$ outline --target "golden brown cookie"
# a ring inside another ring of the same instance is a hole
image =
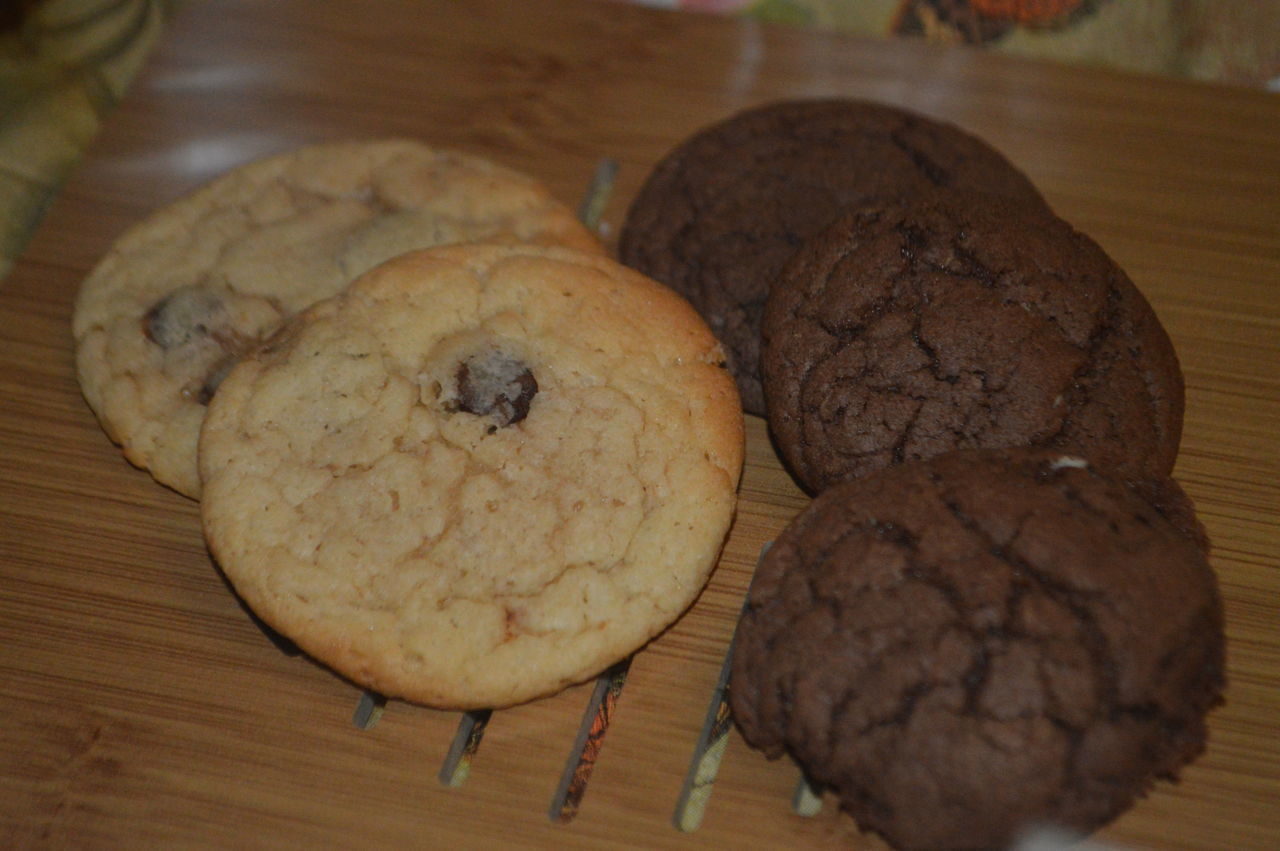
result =
[[[467,245],[410,253],[373,269],[341,295],[312,307],[231,372],[212,401],[201,437],[202,513],[209,547],[238,592],[263,619],[324,663],[368,689],[448,709],[490,707],[526,701],[588,678],[641,646],[684,612],[706,582],[730,524],[744,448],[741,407],[719,345],[693,309],[672,291],[600,255],[536,247]]]
[[[81,388],[107,433],[122,447],[128,459],[179,492],[197,498],[196,442],[205,407],[222,377],[243,353],[274,332],[286,318],[318,300],[333,295],[364,270],[403,251],[449,243],[475,241],[559,244],[586,250],[600,250],[594,237],[536,180],[471,155],[437,150],[406,139],[331,143],[302,148],[240,167],[150,216],[121,237],[81,286],[73,323]]]

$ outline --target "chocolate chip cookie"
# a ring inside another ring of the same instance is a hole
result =
[[[733,714],[746,740],[772,758],[789,753],[815,782],[831,790],[863,829],[876,831],[899,849],[1004,848],[1033,825],[1090,832],[1126,809],[1159,779],[1170,779],[1206,746],[1206,713],[1220,702],[1224,683],[1223,613],[1204,538],[1187,499],[1171,479],[1155,479],[1136,490],[1076,457],[1040,450],[965,450],[887,469],[833,487],[816,498],[777,539],[757,571],[736,640],[731,682]]]
[[[724,343],[748,413],[765,413],[759,373],[759,323],[770,282],[799,245],[827,225],[848,206],[879,196],[909,196],[938,187],[963,186],[1046,206],[1032,182],[991,146],[953,125],[884,104],[848,99],[782,101],[745,111],[697,133],[670,152],[654,168],[630,208],[620,236],[619,259],[681,292],[697,307]]]
[[[228,369],[247,351],[275,331],[285,319],[315,301],[333,295],[364,270],[405,250],[476,240],[565,245],[584,250],[600,250],[595,238],[536,180],[474,156],[433,149],[406,139],[322,144],[288,152],[238,168],[155,213],[123,235],[82,284],[73,322],[82,392],[110,437],[121,445],[127,458],[163,483],[188,496],[199,496],[196,443],[204,408]]]
[[[603,256],[561,249],[473,244],[409,253],[369,271],[340,295],[309,308],[230,372],[211,401],[200,441],[203,523],[211,551],[238,592],[266,622],[334,670],[375,691],[443,708],[496,707],[536,698],[591,676],[635,650],[680,616],[704,585],[730,525],[743,454],[743,416],[719,343],[689,304],[667,288]]]
[[[984,194],[949,192],[911,203],[873,204],[851,210],[800,249],[774,284],[762,322],[762,371],[770,426],[781,454],[802,487],[817,493],[837,481],[900,462],[960,448],[1043,445],[1085,454],[1106,468],[1137,477],[1171,472],[1180,441],[1184,395],[1182,375],[1172,344],[1151,307],[1125,273],[1093,241],[1044,209]]]

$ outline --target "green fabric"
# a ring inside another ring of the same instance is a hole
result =
[[[172,0],[45,0],[26,4],[26,15],[7,20],[8,28],[0,36],[0,279],[4,276],[25,245],[53,197],[96,134],[104,115],[117,103],[149,53],[172,6]]]

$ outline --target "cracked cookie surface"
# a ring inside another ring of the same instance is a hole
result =
[[[340,296],[313,306],[232,371],[211,403],[201,438],[202,516],[210,549],[239,593],[263,619],[336,671],[382,693],[444,708],[494,707],[532,699],[589,677],[643,645],[689,607],[714,566],[732,516],[743,455],[743,414],[719,344],[692,308],[668,289],[602,256],[566,250],[470,245],[410,253],[370,271]]]
[[[877,204],[851,210],[799,250],[772,288],[762,324],[762,368],[770,427],[785,461],[801,485],[814,494],[838,481],[906,460],[926,458],[952,449],[1036,445],[1070,449],[1118,471],[1138,477],[1169,474],[1176,459],[1183,419],[1183,379],[1173,346],[1150,305],[1125,274],[1094,242],[1051,213],[990,196],[951,192],[912,204]]]
[[[619,239],[620,260],[676,289],[699,309],[725,345],[746,412],[764,415],[759,369],[759,325],[770,282],[798,246],[823,228],[846,207],[874,197],[908,195],[954,185],[1014,197],[1043,206],[1043,199],[1028,179],[991,146],[955,126],[883,104],[853,99],[781,101],[745,111],[695,134],[657,163],[629,210]]]
[[[736,638],[731,681],[732,712],[747,741],[771,757],[790,754],[816,782],[832,789],[863,829],[878,831],[899,849],[1006,848],[1025,827],[1048,824],[1089,832],[1131,805],[1159,778],[1169,778],[1204,749],[1206,712],[1220,702],[1224,681],[1223,613],[1204,538],[1189,501],[1171,479],[1154,479],[1135,489],[1098,473],[1080,458],[1041,450],[965,450],[899,466],[843,483],[821,494],[780,536],[760,564]]]
[[[159,481],[190,497],[200,496],[195,448],[205,407],[223,376],[244,353],[274,332],[284,320],[315,301],[335,294],[361,272],[403,251],[450,243],[476,241],[556,244],[584,250],[600,250],[596,240],[546,188],[533,179],[477,157],[429,148],[407,139],[327,143],[299,149],[242,166],[155,213],[123,235],[82,284],[73,321],[78,375],[85,396],[104,428],[132,463],[147,469]]]

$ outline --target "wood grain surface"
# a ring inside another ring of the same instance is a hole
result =
[[[463,784],[450,789],[437,778],[459,716],[392,702],[368,731],[351,723],[359,691],[311,662],[283,654],[256,630],[212,565],[201,540],[197,507],[128,465],[99,429],[75,384],[69,318],[77,284],[122,230],[161,204],[243,160],[315,140],[398,134],[471,151],[538,176],[575,204],[601,157],[622,165],[604,221],[615,230],[648,168],[687,133],[741,108],[781,96],[844,95],[878,98],[956,122],[989,140],[1029,173],[1061,215],[1102,243],[1149,297],[1176,344],[1188,382],[1185,436],[1176,473],[1202,512],[1226,602],[1230,679],[1227,704],[1212,714],[1210,747],[1176,785],[1164,783],[1098,837],[1134,848],[1280,848],[1280,498],[1280,100],[1275,95],[1013,60],[960,49],[873,41],[597,2],[189,2],[0,291],[0,845],[7,847],[883,847],[827,804],[812,818],[791,813],[795,768],[761,758],[732,733],[701,828],[686,834],[672,827],[673,810],[758,550],[806,503],[777,462],[762,421],[748,418],[748,458],[738,518],[712,583],[687,617],[635,657],[576,819],[556,824],[547,815],[593,685],[493,715]]]

